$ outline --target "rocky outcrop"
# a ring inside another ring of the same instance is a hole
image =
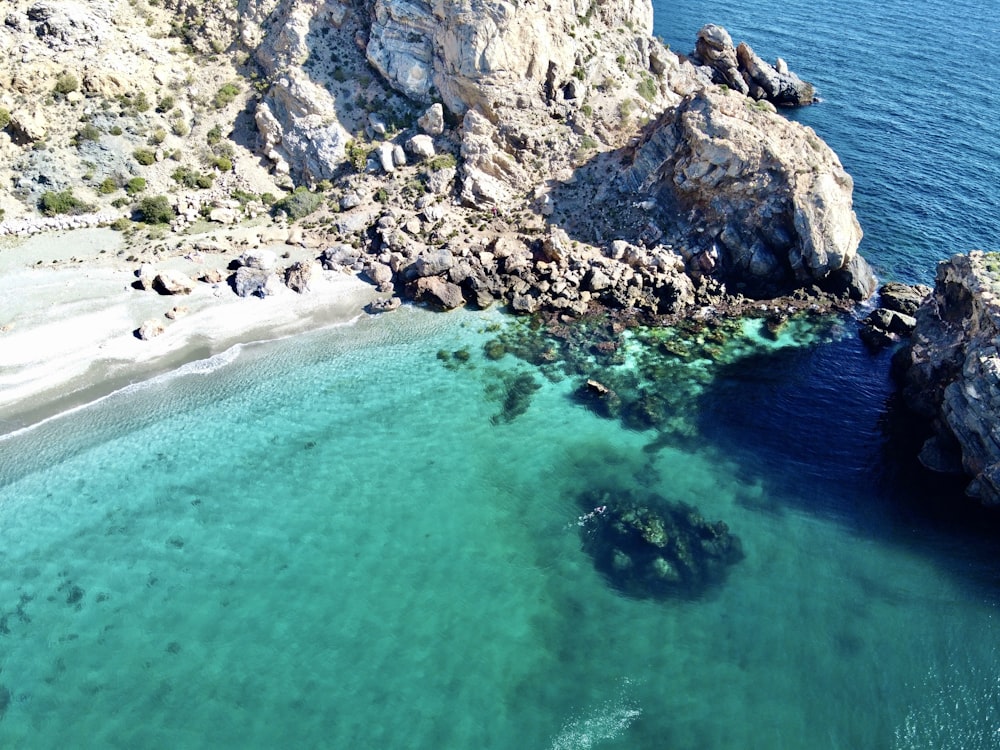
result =
[[[853,182],[832,150],[811,129],[785,119],[766,106],[758,106],[738,93],[705,91],[688,96],[663,114],[635,148],[622,179],[624,189],[653,197],[666,217],[679,214],[684,218],[677,232],[701,235],[701,252],[718,255],[722,276],[743,285],[748,294],[765,297],[799,286],[817,285],[831,291],[843,291],[856,299],[865,299],[874,292],[874,277],[857,250],[862,233],[852,207]]]
[[[920,455],[921,462],[933,470],[960,469],[972,478],[966,493],[987,505],[1000,505],[1000,316],[1000,254],[975,252],[968,255],[957,255],[939,265],[934,290],[916,313],[916,326],[909,347],[901,351],[895,361],[902,374],[902,394],[907,406],[931,424],[934,434],[924,445]]]
[[[757,55],[750,46],[742,42],[735,48],[731,36],[724,28],[710,23],[699,31],[695,49],[690,58],[694,64],[705,68],[714,83],[724,85],[756,100],[765,100],[777,106],[801,106],[816,102],[814,87],[787,69],[787,64],[779,57],[774,67]]]
[[[876,308],[869,313],[861,322],[858,333],[864,342],[874,349],[878,349],[895,344],[907,338],[912,334],[916,324],[916,313],[921,303],[933,290],[923,285],[909,285],[898,282],[888,282],[879,288]]]

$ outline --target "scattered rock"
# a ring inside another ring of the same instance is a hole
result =
[[[158,320],[151,319],[144,322],[134,331],[134,335],[141,340],[149,340],[165,332],[165,327],[163,323]]]
[[[181,272],[173,270],[162,270],[157,274],[152,283],[152,288],[162,295],[184,295],[189,294],[194,290],[195,282],[185,274]]]
[[[176,306],[164,314],[169,319],[174,320],[186,316],[191,310],[186,306]]]
[[[396,296],[381,298],[372,301],[365,306],[365,310],[370,314],[377,314],[394,311],[400,307],[402,302],[400,298]]]
[[[249,266],[241,266],[232,277],[233,288],[240,297],[255,296],[264,297],[274,294],[277,290],[281,283],[276,273],[270,270],[266,270]]]
[[[424,133],[430,136],[437,136],[442,134],[444,129],[444,123],[443,108],[440,103],[433,103],[417,121],[418,126]]]
[[[312,262],[296,262],[289,267],[285,272],[285,284],[294,291],[300,293],[306,293],[309,289],[309,284],[312,274]]]
[[[420,277],[411,285],[412,291],[411,295],[415,300],[427,302],[435,306],[448,310],[454,309],[464,306],[465,300],[460,287],[437,276]]]

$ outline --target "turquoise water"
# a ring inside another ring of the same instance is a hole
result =
[[[408,308],[391,315],[281,341],[239,348],[0,441],[0,748],[595,748],[995,748],[999,743],[997,521],[968,507],[957,484],[923,474],[894,442],[887,354],[871,355],[857,340],[850,320],[818,333],[791,325],[776,343],[751,335],[715,362],[701,358],[654,385],[675,395],[669,431],[631,430],[594,414],[571,396],[581,380],[482,351],[508,322],[496,313],[436,315]],[[997,26],[985,2],[853,3],[849,18],[839,3],[676,2],[657,9],[657,29],[675,48],[686,49],[702,22],[718,21],[770,58],[778,54],[819,86],[827,102],[797,114],[832,144],[854,176],[865,252],[885,276],[927,281],[938,258],[988,242],[1000,184],[996,92],[983,82],[974,96],[959,96],[955,77],[925,75],[903,95],[886,93],[931,59],[952,58],[959,71],[997,71]],[[582,549],[579,495],[592,490],[651,493],[692,505],[738,534],[745,554],[721,583],[692,599],[629,598],[608,584]],[[644,351],[633,341],[615,372],[638,368]],[[527,378],[534,383],[515,398],[510,385]]]
[[[658,445],[655,431],[627,431],[572,399],[573,378],[544,378],[509,355],[494,363],[481,352],[500,316],[442,315],[407,309],[400,315],[232,352],[7,439],[0,458],[0,592],[3,706],[0,745],[7,747],[389,747],[677,748],[993,747],[999,730],[993,590],[961,572],[981,557],[924,528],[922,542],[889,536],[849,511],[818,513],[804,506],[804,490],[708,441]],[[638,488],[693,504],[740,535],[746,555],[723,584],[692,602],[623,598],[599,575],[581,549],[578,493],[595,488]],[[531,373],[538,386],[524,412],[506,422],[495,387],[509,371]],[[469,351],[469,362],[438,359],[440,351]],[[772,356],[810,351],[787,347]]]

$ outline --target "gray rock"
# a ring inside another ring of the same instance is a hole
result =
[[[159,272],[152,282],[152,288],[161,294],[166,295],[174,295],[189,294],[194,290],[195,282],[188,276],[178,271],[170,270],[164,270]]]
[[[419,128],[426,134],[432,136],[437,136],[443,133],[444,127],[443,106],[439,103],[433,103],[417,121]]]
[[[273,271],[246,266],[241,266],[235,273],[233,279],[233,288],[240,297],[254,296],[266,297],[273,294],[280,285],[279,279]]]
[[[249,268],[268,271],[273,270],[277,264],[277,256],[275,252],[270,250],[258,248],[244,252],[239,258],[238,261],[241,265]]]
[[[304,293],[309,291],[309,285],[312,274],[312,262],[296,262],[286,269],[285,274],[285,285],[289,288],[298,293]]]
[[[372,301],[365,306],[365,310],[370,314],[378,314],[386,312],[390,312],[397,309],[401,306],[402,302],[401,298],[396,296],[385,298],[380,298]]]
[[[416,157],[421,160],[430,158],[434,156],[435,150],[433,140],[429,135],[420,134],[414,136],[407,140],[406,145],[406,149]]]
[[[442,248],[419,255],[410,268],[410,272],[413,276],[418,277],[436,276],[445,273],[454,265],[455,261],[453,254],[446,248]]]
[[[411,288],[413,298],[419,301],[423,301],[447,310],[454,309],[464,306],[465,300],[460,287],[437,276],[420,277],[413,283]]]

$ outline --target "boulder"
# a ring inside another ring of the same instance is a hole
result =
[[[411,286],[411,295],[415,300],[426,302],[447,310],[455,309],[464,306],[465,300],[460,287],[437,276],[419,277]]]
[[[181,318],[189,314],[190,310],[187,306],[176,306],[165,313],[165,317],[171,320]]]
[[[417,158],[421,160],[427,159],[434,156],[435,150],[433,140],[429,135],[420,134],[414,136],[407,140],[406,145],[406,149]]]
[[[441,248],[423,253],[416,258],[409,270],[409,275],[416,277],[423,277],[439,275],[447,272],[454,265],[455,260],[450,250],[446,248]]]
[[[157,274],[152,283],[152,288],[161,294],[166,295],[184,295],[189,294],[194,290],[195,282],[185,274],[181,272],[173,270],[162,270]]]
[[[257,249],[249,250],[242,253],[238,260],[239,264],[244,267],[266,271],[272,271],[277,265],[277,256],[275,252],[270,250],[258,248]]]
[[[264,297],[274,294],[277,290],[281,283],[274,271],[261,269],[249,266],[243,266],[237,269],[232,279],[233,288],[240,297],[255,296]]]
[[[134,332],[135,337],[141,340],[149,340],[165,332],[165,326],[160,320],[150,319],[142,323]]]
[[[287,268],[285,272],[285,285],[289,288],[298,293],[304,293],[309,291],[309,283],[311,279],[313,268],[313,262],[296,262]]]
[[[365,306],[365,310],[370,314],[378,314],[392,311],[400,307],[402,303],[401,299],[397,296],[391,296],[393,297],[381,298],[372,301]]]
[[[418,127],[426,134],[430,136],[437,136],[443,133],[444,127],[443,106],[439,103],[434,103],[417,119]]]

